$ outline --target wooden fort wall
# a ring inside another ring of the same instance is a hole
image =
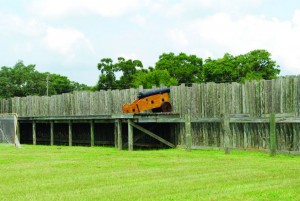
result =
[[[276,125],[277,145],[278,150],[293,151],[300,151],[300,125],[299,121],[300,115],[300,76],[288,76],[272,80],[252,81],[247,81],[243,84],[237,83],[213,83],[193,84],[189,86],[182,85],[178,86],[172,86],[170,96],[173,112],[179,114],[182,119],[188,116],[192,119],[191,128],[191,146],[195,148],[200,147],[220,147],[229,146],[234,148],[251,149],[268,149],[270,140],[270,124],[268,118],[272,112],[279,118]],[[17,97],[0,101],[0,113],[16,113],[21,117],[61,116],[96,115],[110,115],[122,113],[122,105],[133,101],[140,92],[145,90],[141,87],[137,89],[113,90],[94,92],[75,92],[67,94],[57,95],[46,97],[31,96],[27,97]],[[178,123],[174,131],[176,136],[176,143],[180,146],[186,146],[187,142],[184,123]],[[228,135],[225,136],[223,127],[225,117],[229,117],[229,128]],[[228,137],[228,142],[226,142],[226,137]],[[176,122],[176,120],[169,120]]]

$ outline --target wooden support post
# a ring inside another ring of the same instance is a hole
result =
[[[37,143],[36,138],[36,123],[34,120],[32,123],[32,127],[33,141],[33,145],[36,145],[36,141]]]
[[[92,119],[90,122],[90,128],[91,142],[91,146],[94,146],[95,145],[95,141],[94,136],[95,138],[94,127],[94,122]]]
[[[17,132],[16,130],[17,134],[17,137],[19,141],[20,142],[21,142],[20,135],[20,124],[18,120],[17,123]]]
[[[223,125],[224,139],[224,144],[225,154],[230,154],[230,150],[229,146],[230,147],[229,143],[230,127],[230,119],[228,114],[224,114],[223,120],[223,124],[222,127]]]
[[[115,148],[118,148],[118,120],[115,120],[114,127],[114,142]]]
[[[132,120],[128,119],[128,150],[131,151],[133,150],[133,131]]]
[[[72,121],[69,121],[68,127],[69,129],[68,128],[69,134],[69,146],[72,146]]]
[[[54,144],[54,122],[52,121],[50,121],[50,145],[53,146]]]
[[[122,121],[120,119],[116,119],[115,122],[114,132],[115,148],[117,148],[121,150],[122,150],[122,143],[123,145],[122,140]]]
[[[297,129],[296,129],[298,125],[296,124],[294,124],[293,127],[293,151],[297,151],[298,149],[297,150],[298,136],[297,138],[298,134]]]
[[[276,149],[277,145],[276,140],[276,118],[274,113],[271,113],[270,116],[270,154],[271,156],[275,156],[276,154]]]
[[[248,125],[244,123],[243,127],[244,131],[243,135],[244,137],[243,141],[244,139],[244,149],[247,149],[248,147]]]
[[[186,114],[185,119],[185,123],[186,139],[186,148],[189,152],[191,149],[192,144],[191,131],[191,119],[190,114]]]

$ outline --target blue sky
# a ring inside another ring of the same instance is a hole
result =
[[[112,58],[115,62],[119,56],[129,59],[138,59],[142,61],[145,69],[149,66],[154,66],[160,54],[167,52],[195,54],[199,57],[206,59],[207,57],[220,58],[227,52],[234,55],[243,54],[255,49],[265,49],[271,53],[273,58],[281,67],[281,75],[300,75],[300,1],[296,0],[285,1],[281,0],[157,0],[28,0],[16,0],[12,1],[0,0],[0,43],[1,53],[0,66],[7,66],[12,67],[19,60],[23,60],[25,65],[36,64],[36,69],[41,72],[49,72],[63,75],[74,81],[91,85],[95,85],[100,73],[97,69],[97,63],[103,58]]]

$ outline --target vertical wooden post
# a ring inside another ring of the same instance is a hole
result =
[[[224,114],[223,120],[223,124],[224,140],[224,144],[225,154],[230,154],[230,150],[229,146],[230,147],[229,143],[230,127],[230,119],[228,114]]]
[[[298,139],[297,141],[298,138],[297,137],[298,135],[296,127],[299,126],[297,124],[293,124],[293,151],[297,151],[297,147]]]
[[[114,142],[115,148],[118,148],[118,121],[119,120],[115,119],[114,126]]]
[[[192,144],[191,131],[191,119],[190,114],[186,114],[185,117],[185,123],[186,139],[186,148],[189,152],[191,149]]]
[[[72,146],[72,121],[69,121],[68,127],[69,129],[68,128],[69,134],[69,146]]]
[[[94,122],[92,119],[90,122],[90,128],[91,142],[91,146],[94,146],[95,145],[94,134],[95,134],[94,131]]]
[[[123,120],[119,119],[117,121],[117,139],[118,149],[121,150],[122,150],[123,147],[121,146],[123,145],[122,138],[122,121]]]
[[[33,141],[33,145],[36,145],[36,122],[34,121],[33,120],[32,127]]]
[[[122,120],[120,119],[116,119],[115,122],[115,147],[119,149],[120,150],[122,150],[123,146],[122,148],[123,141],[122,143]]]
[[[20,142],[21,142],[20,135],[20,124],[18,120],[17,123],[17,132],[16,130],[17,134],[17,137],[19,141]]]
[[[52,121],[50,121],[50,145],[53,146],[54,144],[54,122]]]
[[[131,124],[131,121],[133,120],[128,119],[128,150],[131,151],[133,150],[133,128]]]
[[[248,130],[248,125],[246,124],[243,125],[244,131],[244,149],[247,149],[248,147],[248,134],[247,136]]]
[[[276,145],[277,147],[276,138],[276,118],[274,113],[271,113],[270,116],[270,154],[271,156],[275,156],[276,154]]]

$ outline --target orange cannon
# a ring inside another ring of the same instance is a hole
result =
[[[134,100],[131,104],[124,104],[122,109],[124,114],[125,113],[139,113],[146,110],[150,110],[150,109],[154,112],[170,112],[172,111],[172,107],[169,101],[169,96],[170,88],[164,88],[166,89],[161,89],[153,90],[145,92],[140,92],[138,95],[138,99]]]

